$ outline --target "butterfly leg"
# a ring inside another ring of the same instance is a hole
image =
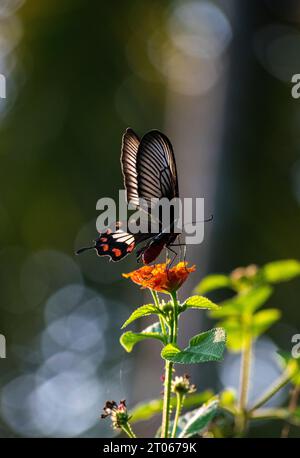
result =
[[[172,258],[170,263],[167,266],[166,264],[167,275],[169,280],[169,270],[178,255],[178,253],[169,246],[166,246],[167,251],[168,250],[174,254],[173,258]]]
[[[172,244],[169,246],[178,246],[180,247],[180,251],[181,255],[183,258],[184,265],[186,270],[187,270],[186,267],[186,258],[187,248],[186,243],[182,243],[180,242],[176,244]],[[179,234],[179,241],[181,240]],[[183,257],[182,255],[183,253]]]

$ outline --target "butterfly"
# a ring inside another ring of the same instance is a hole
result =
[[[170,200],[179,196],[177,172],[175,158],[172,145],[167,136],[157,130],[151,130],[140,139],[131,128],[127,128],[122,138],[121,159],[121,165],[124,181],[127,203],[132,202],[138,209],[142,198],[150,204],[152,199],[166,198]],[[134,234],[123,230],[121,222],[116,222],[113,229],[108,229],[99,235],[93,246],[79,249],[76,254],[94,248],[99,256],[108,256],[114,262],[119,261],[134,251],[139,244],[145,241],[145,245],[137,250],[137,260],[147,264],[151,263],[157,258],[165,247],[176,255],[178,254],[172,249],[179,234],[174,232],[175,222],[174,216],[170,222],[169,230],[160,229],[157,233],[145,233],[139,232]]]

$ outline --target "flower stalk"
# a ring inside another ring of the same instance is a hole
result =
[[[169,361],[165,361],[165,370],[164,389],[163,408],[162,419],[161,438],[169,438],[169,426],[171,410],[171,385],[172,379],[173,363]]]
[[[163,410],[162,423],[162,431],[161,438],[169,438],[169,426],[171,410],[171,389],[172,379],[173,363],[169,361],[165,361],[165,369],[164,392]],[[178,303],[176,291],[172,291],[169,293],[172,300],[172,304],[173,306],[170,315],[168,343],[177,344],[178,326],[178,309],[179,305]]]
[[[270,399],[292,379],[295,374],[293,373],[288,369],[286,369],[282,375],[275,382],[254,404],[250,411],[251,412],[258,409],[259,408],[263,405]]]
[[[250,332],[246,328],[244,338],[244,342],[241,357],[240,387],[239,407],[237,416],[236,417],[236,427],[238,435],[243,435],[243,434],[247,428],[248,419],[247,412],[247,407],[250,379],[252,356],[252,337]]]
[[[181,393],[176,393],[176,410],[175,415],[172,432],[171,437],[174,438],[176,437],[176,434],[178,423],[179,418],[181,413],[182,407],[184,401],[184,397],[186,397]]]

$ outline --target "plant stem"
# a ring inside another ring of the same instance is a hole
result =
[[[178,314],[179,316],[178,310],[179,306],[176,292],[173,292],[171,295],[173,302],[173,317],[174,315],[173,322],[173,338],[172,343],[177,343],[178,329]]]
[[[170,404],[171,386],[173,363],[169,361],[165,361],[165,369],[164,392],[163,407],[162,428],[161,437],[164,438],[168,438],[169,434],[169,430],[170,410]]]
[[[294,414],[287,409],[289,408],[262,408],[264,409],[259,409],[249,413],[249,418],[255,420],[255,419],[264,420],[284,420],[290,424],[296,426],[300,427],[300,419],[297,418]]]
[[[265,420],[269,419],[287,420],[289,417],[289,411],[285,408],[265,408],[257,410],[250,412],[249,414],[249,418],[252,419],[256,419]]]
[[[249,386],[250,373],[251,369],[252,349],[252,339],[250,333],[245,334],[244,348],[243,346],[241,365],[240,380],[240,390],[239,407],[241,411],[245,410],[247,406]]]
[[[136,438],[136,436],[133,431],[129,423],[126,424],[128,425],[122,425],[122,427],[121,427],[123,431],[128,437],[132,438]]]
[[[169,361],[165,361],[165,366],[164,394],[163,407],[162,425],[161,438],[168,438],[169,434],[169,428],[171,400],[171,385],[172,379],[173,363]],[[173,311],[170,322],[169,343],[176,344],[177,340],[178,328],[178,304],[176,291],[170,294],[173,302]]]
[[[159,315],[159,319],[162,332],[165,337],[167,337],[167,333],[165,324],[164,319],[161,315]],[[157,293],[156,291],[150,289],[152,295],[155,303],[156,307],[160,308],[160,305]]]
[[[236,419],[236,424],[239,435],[241,435],[246,431],[248,421],[247,416],[247,407],[250,377],[252,356],[252,337],[249,331],[245,329],[245,334],[242,352],[241,359],[240,384],[239,410]]]
[[[297,407],[299,397],[300,393],[300,386],[296,385],[295,387],[294,385],[292,392],[291,391],[290,401],[288,406],[288,410],[289,414],[293,414]],[[283,428],[281,434],[281,438],[288,438],[290,431],[290,423],[286,423]]]
[[[264,394],[255,402],[253,406],[250,410],[250,412],[252,412],[257,409],[263,405],[271,398],[282,388],[289,382],[294,375],[290,370],[286,370],[268,390],[266,390]]]
[[[176,410],[174,421],[173,428],[171,436],[173,438],[177,437],[176,436],[178,422],[182,407],[184,399],[184,395],[180,393],[177,392],[176,395],[177,399]]]

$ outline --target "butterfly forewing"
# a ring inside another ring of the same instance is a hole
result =
[[[136,168],[137,172],[138,196],[149,201],[154,198],[159,199],[164,197],[170,199],[178,196],[178,184],[176,166],[172,145],[166,136],[157,130],[153,130],[146,134],[142,139],[138,148]]]
[[[123,136],[122,142],[121,157],[121,164],[125,187],[126,193],[127,202],[131,201],[134,205],[138,206],[139,202],[137,170],[136,166],[138,149],[140,142],[139,138],[132,129],[128,128]]]

